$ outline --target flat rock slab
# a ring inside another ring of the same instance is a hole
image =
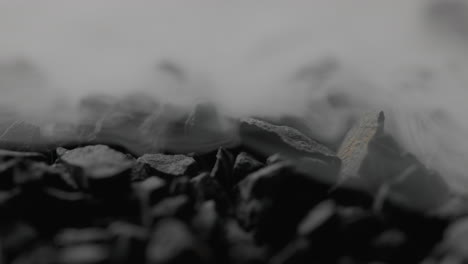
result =
[[[250,118],[245,118],[240,120],[240,132],[242,143],[250,148],[267,156],[270,156],[277,153],[280,153],[292,158],[307,156],[322,159],[339,165],[340,161],[333,151],[324,145],[314,140],[309,138],[296,129],[290,127],[274,125],[258,119]]]
[[[60,156],[60,160],[69,165],[70,165],[82,168],[87,176],[95,178],[107,177],[122,173],[123,172],[132,168],[134,162],[133,158],[130,157],[105,145],[93,145],[66,151]]]
[[[155,173],[159,176],[167,177],[169,176],[176,177],[190,174],[197,170],[197,164],[195,160],[191,157],[183,155],[176,155],[154,154],[146,154],[137,159],[137,162],[145,165],[151,171]]]
[[[78,185],[81,188],[88,190],[98,196],[115,196],[121,195],[130,189],[131,171],[135,162],[133,158],[125,154],[103,145],[93,145],[66,151],[59,157],[59,161],[71,168],[74,177]]]

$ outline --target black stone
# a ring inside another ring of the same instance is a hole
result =
[[[263,167],[265,165],[264,164],[248,153],[244,152],[240,152],[236,157],[233,169],[233,176],[234,180],[236,183],[240,181],[246,177],[249,174]]]
[[[260,246],[256,244],[253,237],[251,233],[246,232],[236,221],[232,219],[227,219],[224,224],[225,234],[225,238],[226,242],[224,244],[228,251],[227,256],[229,260],[229,263],[237,264],[241,264],[248,263],[252,264],[256,263],[257,264],[266,263],[267,253],[265,248]]]
[[[226,195],[224,190],[216,180],[207,173],[205,172],[191,179],[190,182],[199,200],[203,201],[212,199],[217,200],[221,198]]]
[[[88,146],[67,151],[59,157],[59,160],[71,168],[77,178],[82,178],[81,184],[83,188],[87,189],[96,195],[101,196],[120,194],[129,189],[130,185],[131,170],[134,164],[134,159],[122,153],[103,145],[95,145],[93,146]]]
[[[186,176],[181,176],[183,177],[178,177],[172,180],[169,185],[169,195],[173,196],[182,195],[186,195],[190,197],[191,198],[193,198],[194,194],[192,187],[190,183],[190,178]]]
[[[290,163],[277,163],[266,167],[251,174],[238,184],[238,204],[237,217],[245,228],[253,228],[256,239],[260,242],[268,243],[274,247],[280,247],[290,240],[296,233],[296,226],[312,207],[327,196],[329,186],[317,181],[308,175],[298,172]]]
[[[232,154],[226,149],[221,147],[218,150],[216,157],[216,161],[210,175],[220,183],[226,191],[230,192],[234,185],[233,170],[234,162],[234,158]]]
[[[294,128],[274,125],[257,119],[249,118],[245,118],[240,120],[240,133],[243,144],[255,151],[268,156],[278,153],[280,153],[286,156],[295,158],[304,156],[321,159],[332,164],[339,165],[340,163],[340,159],[336,157],[335,153],[327,147],[316,141],[309,138]]]
[[[151,264],[166,264],[191,263],[195,264],[212,263],[211,253],[201,241],[197,239],[185,224],[177,220],[171,219],[167,219],[158,223],[152,234],[146,251],[146,263]]]
[[[144,164],[148,169],[151,172],[158,176],[165,178],[171,178],[194,174],[197,170],[197,166],[196,162],[193,158],[183,155],[176,155],[154,154],[146,154],[137,159],[137,163]]]

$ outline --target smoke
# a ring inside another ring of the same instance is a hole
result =
[[[200,101],[213,101],[227,113],[234,115],[292,115],[302,117],[318,137],[326,141],[336,140],[345,132],[347,123],[362,110],[372,108],[386,111],[389,131],[427,165],[457,182],[462,182],[468,186],[465,165],[468,161],[468,122],[466,105],[468,77],[467,49],[468,21],[463,0],[398,0],[386,1],[364,0],[343,1],[335,0],[272,0],[245,1],[191,0],[145,1],[103,0],[65,1],[61,0],[17,1],[0,0],[0,104],[3,109],[13,109],[38,124],[79,118],[76,108],[80,99],[91,94],[106,94],[118,96],[141,91],[160,100],[182,105],[190,105]]]

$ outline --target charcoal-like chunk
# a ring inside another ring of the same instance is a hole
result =
[[[254,263],[265,263],[266,255],[266,250],[254,242],[252,234],[247,232],[240,227],[237,221],[233,220],[227,220],[225,223],[225,236],[226,244],[228,252],[228,257],[231,263],[235,264]]]
[[[192,194],[193,189],[191,188],[190,181],[189,177],[185,176],[181,176],[183,177],[178,177],[171,181],[169,187],[169,195],[175,196],[180,195],[187,195],[191,197],[193,196],[193,192]]]
[[[332,150],[318,142],[309,138],[294,128],[274,125],[254,118],[245,118],[240,120],[240,133],[243,144],[256,151],[267,156],[277,153],[283,154],[289,157],[298,157],[307,156],[322,159],[333,164],[339,165],[340,161]]]
[[[104,145],[94,145],[74,149],[67,151],[60,156],[60,160],[67,164],[82,168],[87,176],[96,177],[107,177],[110,175],[115,175],[128,170],[133,164],[133,159],[128,156],[109,147]]]
[[[132,177],[131,178],[132,182],[135,181],[141,181],[146,179],[151,176],[152,176],[152,174],[150,170],[146,164],[140,162],[136,162],[132,169],[131,173]]]
[[[214,200],[216,204],[217,211],[224,214],[230,210],[231,202],[228,194],[216,180],[207,173],[205,172],[191,179],[190,183],[193,189],[194,194],[198,202],[203,202],[209,200]]]
[[[266,242],[275,247],[283,245],[291,239],[296,233],[296,227],[299,222],[315,204],[327,196],[329,185],[317,181],[310,175],[301,173],[294,168],[291,164],[287,163],[278,163],[268,166],[253,173],[240,182],[238,187],[239,191],[238,197],[239,201],[237,216],[245,228],[254,228],[254,234],[259,241]]]
[[[211,177],[215,178],[227,191],[231,190],[234,184],[233,171],[232,171],[234,164],[234,157],[229,151],[224,148],[220,147],[218,150],[216,157],[216,162],[211,172]]]
[[[155,173],[158,176],[166,178],[180,177],[180,176],[193,174],[197,169],[197,165],[195,160],[191,157],[183,155],[176,155],[154,154],[146,154],[138,158],[137,162],[140,163],[145,164],[150,171]]]
[[[205,172],[191,179],[190,182],[193,188],[198,199],[202,201],[212,199],[216,200],[224,195],[224,191],[217,181],[207,173]]]
[[[78,174],[78,177],[83,176],[83,182],[81,183],[85,188],[89,188],[94,194],[102,195],[124,191],[130,187],[130,172],[134,163],[134,159],[122,153],[103,145],[95,145],[93,146],[88,146],[67,151],[60,157],[60,161],[75,169],[76,174]]]
[[[159,222],[155,228],[146,251],[147,264],[167,264],[190,263],[196,264],[211,263],[211,258],[210,253],[201,241],[198,240],[191,232],[188,227],[178,220],[170,219]]]
[[[233,171],[233,177],[235,182],[238,182],[244,178],[249,174],[263,167],[265,165],[264,164],[251,155],[245,152],[240,152],[237,156],[235,160]]]

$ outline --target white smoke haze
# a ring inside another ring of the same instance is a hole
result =
[[[468,122],[466,101],[468,97],[468,29],[463,0],[391,0],[354,0],[350,1],[330,0],[260,0],[256,1],[178,0],[159,1],[89,0],[78,1],[64,0],[0,0],[0,103],[4,108],[12,107],[39,123],[76,118],[75,104],[89,94],[121,95],[142,90],[160,100],[188,105],[200,101],[214,101],[228,113],[238,115],[277,115],[288,114],[302,117],[321,138],[332,140],[339,137],[346,128],[346,121],[362,110],[370,108],[385,110],[388,130],[410,151],[414,153],[429,167],[437,170],[454,182],[468,185],[466,166],[468,162]],[[168,71],[182,78],[172,78]],[[182,69],[180,74],[171,63]]]

